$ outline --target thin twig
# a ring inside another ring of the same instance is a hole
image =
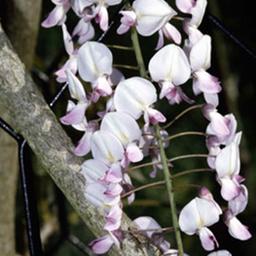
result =
[[[186,109],[179,114],[171,121],[163,127],[164,130],[168,128],[179,119],[186,114],[191,111],[195,109],[202,108],[203,106],[203,104],[198,104],[200,105],[194,105]]]

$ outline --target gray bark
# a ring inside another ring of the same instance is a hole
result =
[[[11,46],[2,28],[0,28],[0,102],[4,107],[11,120],[11,124],[17,131],[23,135],[38,158],[55,182],[65,195],[68,200],[92,232],[97,236],[102,235],[102,228],[104,224],[104,220],[102,214],[92,205],[86,199],[84,193],[86,184],[79,172],[82,159],[75,156],[72,152],[73,146],[69,138],[65,133],[46,103],[30,77],[25,71],[24,66],[21,62]],[[123,241],[121,250],[115,247],[110,254],[113,255],[124,255],[129,256],[152,255],[152,247],[147,248],[142,243],[138,242],[130,232],[126,232],[126,239]],[[122,224],[122,229],[127,231],[132,222],[124,214]]]
[[[0,129],[0,203],[1,207],[0,216],[0,250],[2,256],[15,256],[15,217],[16,207],[15,203],[17,183],[18,165],[17,148],[17,144],[10,136]],[[3,0],[0,4],[1,15],[2,21],[15,48],[24,64],[28,70],[31,69],[34,57],[34,53],[37,39],[37,35],[39,24],[41,4],[41,0]],[[0,107],[0,115],[5,121],[9,122],[9,116],[5,113],[5,109]]]

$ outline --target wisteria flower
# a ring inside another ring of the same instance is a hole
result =
[[[164,47],[155,54],[151,59],[149,63],[149,71],[153,81],[158,82],[161,88],[160,99],[166,97],[170,104],[179,103],[184,100],[190,103],[192,102],[183,92],[179,86],[184,83],[190,78],[191,72],[189,63],[187,58],[183,50],[179,47],[175,45],[171,44]]]
[[[78,70],[80,75],[83,80],[92,84],[93,92],[92,100],[97,101],[100,96],[106,96],[111,95],[112,91],[111,84],[109,78],[112,72],[112,65],[113,59],[112,55],[110,51],[104,44],[96,42],[87,42],[78,50]]]
[[[147,124],[150,123],[154,124],[160,122],[165,122],[166,120],[162,113],[152,108],[151,105],[156,102],[157,98],[156,90],[153,84],[147,80],[139,77],[133,77],[120,82],[117,87],[115,91],[114,98],[114,104],[117,111],[124,112],[129,114],[136,120],[142,116],[140,115],[144,115],[144,119]]]
[[[121,19],[121,24],[117,31],[118,34],[122,34],[128,31],[131,27],[135,26],[139,34],[143,36],[150,36],[159,31],[159,39],[157,45],[157,50],[163,46],[164,36],[170,40],[172,40],[179,45],[181,42],[181,36],[178,30],[172,25],[168,23],[171,18],[177,14],[175,10],[170,7],[164,0],[153,0],[148,4],[147,0],[135,0],[132,5],[132,10],[124,11],[120,11],[123,16]]]
[[[56,5],[55,7],[50,13],[47,18],[43,21],[41,25],[46,28],[49,28],[57,25],[61,25],[65,22],[66,18],[66,14],[69,10],[71,6],[69,0],[50,0]]]
[[[190,27],[198,28],[200,25],[203,19],[205,12],[207,4],[207,0],[176,0],[176,5],[180,11],[191,14],[191,18],[186,18],[184,24],[184,28],[186,32],[187,32]]]
[[[108,182],[119,183],[122,179],[123,177],[121,167],[121,163],[120,163],[123,158],[124,154],[124,149],[120,141],[113,135],[109,132],[105,131],[97,131],[92,135],[91,142],[91,148],[92,154],[94,158],[105,163],[109,166],[109,169],[102,180],[106,182]]]
[[[239,145],[241,138],[241,133],[238,133],[235,138],[233,142],[221,150],[221,152],[217,155],[215,164],[216,166],[216,170],[218,179],[221,185],[221,194],[224,199],[228,201],[229,201],[236,197],[239,193],[240,189],[240,185],[238,179],[237,180],[240,170],[240,162]]]
[[[74,36],[78,36],[78,42],[79,44],[83,44],[88,41],[92,39],[94,37],[95,33],[94,27],[92,25],[90,21],[85,21],[84,19],[80,19],[80,20],[74,29],[72,34],[73,38]]]
[[[182,210],[179,217],[179,225],[182,231],[189,235],[198,234],[200,238],[202,245],[205,250],[213,250],[217,246],[218,248],[218,243],[215,237],[211,231],[207,227],[211,226],[219,221],[219,216],[220,214],[219,207],[216,207],[216,202],[214,203],[210,200],[196,197],[185,206]]]
[[[133,162],[137,162],[143,160],[143,155],[137,144],[139,142],[141,135],[141,131],[136,121],[129,115],[125,113],[121,112],[111,112],[107,114],[103,118],[100,129],[103,131],[107,131],[111,133],[116,137],[117,137],[124,147],[125,151],[124,161],[123,165],[126,166],[129,164],[129,161]]]
[[[217,78],[209,74],[206,70],[210,68],[211,62],[211,39],[209,35],[204,35],[192,48],[189,54],[189,58],[193,75],[193,89],[195,96],[202,92],[207,103],[208,103],[216,107],[218,104],[218,94],[221,90],[220,84]]]
[[[61,118],[61,122],[64,124],[69,125],[75,125],[80,123],[83,121],[86,109],[88,107],[89,103],[87,99],[85,91],[83,86],[77,77],[69,70],[66,71],[67,74],[68,86],[70,93],[71,97],[79,102],[75,105],[71,100],[68,106],[68,112],[65,116]]]

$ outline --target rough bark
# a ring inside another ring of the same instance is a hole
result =
[[[10,45],[4,31],[0,28],[0,102],[5,108],[7,113],[11,118],[11,125],[19,132],[23,135],[36,155],[50,175],[91,231],[97,236],[102,235],[102,229],[104,222],[102,215],[86,199],[84,193],[86,184],[84,179],[79,173],[82,160],[72,153],[73,146],[70,140],[67,136],[51,111],[45,102],[41,94],[34,84],[30,76],[25,71],[24,67]],[[114,248],[110,254],[113,255],[138,255],[153,255],[151,247],[147,248],[139,242],[131,235],[126,235],[126,239],[122,242],[122,249]],[[128,230],[131,223],[128,217],[124,215],[122,226],[122,230]]]
[[[30,70],[32,66],[34,57],[34,53],[36,45],[39,23],[41,11],[41,0],[2,0],[1,7],[3,11],[2,16],[3,21],[2,22],[5,31],[11,41],[14,48],[18,54],[20,58],[25,65],[28,70]]]
[[[18,167],[17,148],[17,144],[10,136],[0,129],[0,192],[0,203],[1,207],[0,216],[0,251],[3,256],[15,255],[15,205],[17,182]],[[6,0],[0,2],[1,15],[2,21],[15,48],[24,64],[28,70],[31,69],[34,57],[34,53],[37,39],[37,35],[39,24],[41,4],[41,0],[29,0],[25,1],[15,0]],[[9,116],[6,114],[4,109],[0,107],[0,115],[5,121],[9,122]]]

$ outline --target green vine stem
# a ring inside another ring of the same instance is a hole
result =
[[[160,133],[160,129],[159,125],[155,125],[156,134],[160,150],[161,161],[162,163],[165,180],[167,190],[170,204],[171,214],[176,241],[177,242],[178,252],[179,256],[181,256],[184,254],[183,247],[180,230],[179,229],[177,213],[175,199],[173,189],[172,181],[168,165],[168,160],[166,156],[164,148],[162,139]],[[135,28],[132,28],[131,34],[131,38],[133,45],[137,62],[139,67],[141,77],[147,78],[147,74],[141,49],[137,32]]]

